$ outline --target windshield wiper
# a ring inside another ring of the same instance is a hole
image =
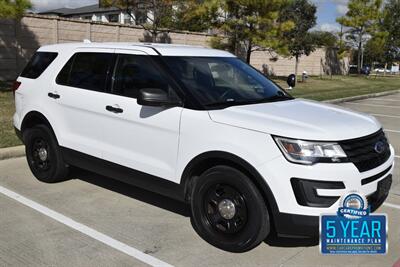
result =
[[[232,101],[224,101],[222,102],[213,102],[205,104],[204,105],[204,106],[209,107],[216,107],[223,106],[221,107],[228,106],[236,105],[240,102]]]
[[[258,101],[265,102],[270,102],[282,100],[289,100],[294,99],[294,98],[288,95],[275,95],[270,97],[268,97],[260,100]]]
[[[275,95],[273,96],[260,99],[248,100],[240,101],[230,100],[232,101],[214,102],[206,104],[205,105],[205,106],[210,107],[226,107],[230,106],[239,105],[254,104],[271,102],[294,99],[293,97],[286,95]]]

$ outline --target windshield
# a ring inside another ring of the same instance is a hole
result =
[[[257,71],[237,58],[221,57],[162,57],[176,76],[197,99],[205,106],[225,106],[267,102],[293,99],[288,94],[281,89],[274,83]]]

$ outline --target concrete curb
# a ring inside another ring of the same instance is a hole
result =
[[[342,98],[323,101],[321,102],[334,104],[346,102],[359,100],[371,98],[376,97],[389,95],[399,93],[400,91],[400,90],[394,90],[390,91],[386,91],[378,93],[369,94],[356,96]]]
[[[5,159],[21,157],[25,155],[25,146],[21,145],[21,146],[10,147],[6,148],[1,148],[0,151],[0,160],[5,160]]]
[[[350,101],[354,101],[364,99],[376,97],[389,95],[393,94],[400,93],[400,90],[394,90],[392,91],[387,91],[383,92],[364,95],[349,97],[337,99],[329,100],[322,101],[322,102],[334,104],[346,102]],[[11,158],[15,158],[25,156],[25,148],[22,144],[21,146],[10,147],[6,148],[1,148],[0,151],[0,160],[3,160]]]

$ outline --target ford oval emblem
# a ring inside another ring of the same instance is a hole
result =
[[[381,141],[379,141],[375,144],[374,149],[378,154],[379,154],[383,153],[385,149],[385,144]]]

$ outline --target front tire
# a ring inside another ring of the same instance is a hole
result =
[[[69,169],[62,157],[58,143],[52,131],[46,125],[37,125],[35,127],[25,130],[23,134],[23,138],[25,145],[26,159],[27,157],[28,164],[32,172],[37,179],[43,182],[52,183],[63,181],[67,179]]]
[[[267,206],[262,196],[259,191],[249,178],[249,177],[237,169],[227,166],[216,166],[204,172],[201,176],[197,178],[194,184],[191,197],[191,222],[196,232],[206,241],[212,245],[226,251],[235,252],[245,252],[257,246],[266,238],[270,231],[270,225]]]

